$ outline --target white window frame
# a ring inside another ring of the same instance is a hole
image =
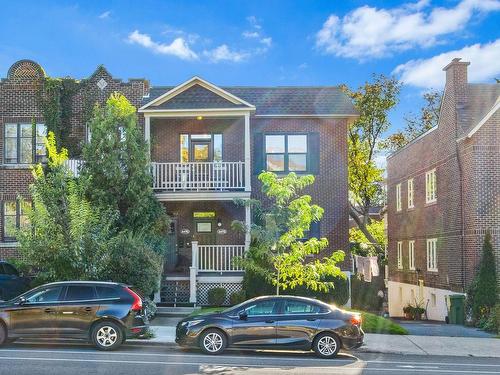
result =
[[[396,211],[398,211],[398,212],[402,210],[401,193],[401,183],[400,183],[396,185]]]
[[[426,245],[427,253],[427,270],[429,271],[436,272],[438,271],[437,258],[437,238],[430,238],[432,239],[427,239]]]
[[[412,208],[414,208],[414,179],[412,178],[407,181],[407,197],[408,199],[407,204],[409,209]]]
[[[408,242],[408,246],[409,264],[409,269],[411,270],[415,270],[415,242],[416,241],[412,240]]]
[[[426,172],[426,176],[425,180],[426,184],[426,190],[425,188],[426,194],[426,203],[433,203],[437,201],[437,194],[436,173],[436,169],[429,170],[431,171]]]
[[[397,244],[397,265],[398,269],[403,269],[403,243],[402,241],[398,241]]]

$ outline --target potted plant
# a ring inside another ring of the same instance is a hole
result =
[[[409,304],[407,304],[404,308],[403,306],[403,311],[405,319],[409,319],[407,320],[413,319],[412,314],[412,310],[413,310],[411,305]]]

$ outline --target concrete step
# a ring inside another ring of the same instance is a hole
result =
[[[190,314],[195,311],[196,308],[192,307],[163,307],[163,306],[157,308],[157,315],[160,316],[166,316],[179,317],[186,316]]]

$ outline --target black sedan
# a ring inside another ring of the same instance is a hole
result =
[[[144,333],[148,324],[147,315],[144,310],[141,295],[128,286],[120,283],[85,281],[68,281],[43,285],[25,293],[9,301],[0,303],[0,345],[18,338],[69,338],[84,339],[90,341],[100,350],[112,350],[117,348],[128,338]]]
[[[290,296],[265,296],[252,299],[218,313],[189,317],[184,319],[178,323],[176,331],[176,341],[180,346],[189,347],[198,347],[208,354],[220,354],[229,346],[236,348],[259,349],[284,349],[313,350],[319,356],[325,358],[332,358],[336,356],[341,347],[347,349],[353,349],[362,345],[364,334],[361,328],[361,318],[359,314],[345,311],[319,301],[307,298]]]

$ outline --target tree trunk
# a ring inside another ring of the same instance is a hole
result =
[[[384,253],[384,249],[382,247],[371,234],[367,229],[366,224],[366,220],[361,220],[361,219],[351,205],[349,205],[349,213],[351,217],[356,223],[356,224],[361,231],[370,242],[376,248],[379,253]],[[369,216],[367,212],[364,216],[364,217]]]

